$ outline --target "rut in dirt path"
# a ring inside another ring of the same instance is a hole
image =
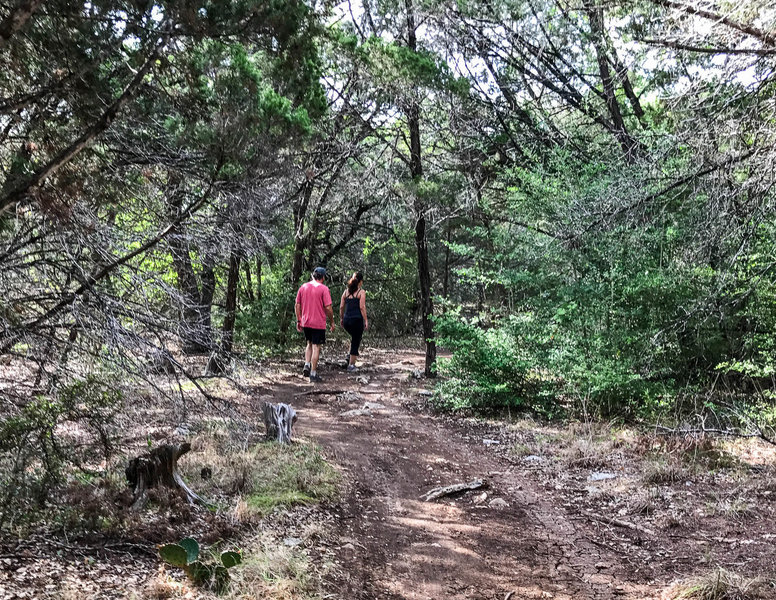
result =
[[[635,568],[597,542],[594,528],[586,530],[584,523],[572,520],[565,509],[554,505],[541,488],[498,455],[486,451],[481,438],[475,439],[439,418],[405,408],[406,400],[418,391],[419,382],[408,381],[408,373],[422,365],[423,354],[403,354],[399,360],[367,370],[360,379],[330,368],[324,383],[313,388],[300,377],[290,376],[271,391],[273,401],[291,402],[300,414],[296,434],[316,439],[346,472],[347,493],[334,513],[341,529],[340,573],[333,592],[342,600],[363,599],[526,599],[530,598],[604,600],[622,598],[643,600],[656,597],[654,589],[633,577]],[[487,479],[486,499],[479,490],[433,502],[423,502],[418,498],[432,487],[483,478]],[[377,405],[366,413],[356,410],[366,401]],[[347,395],[324,394],[328,390],[351,390]]]

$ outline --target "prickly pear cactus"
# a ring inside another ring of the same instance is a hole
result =
[[[173,566],[181,568],[185,571],[190,580],[196,585],[219,592],[224,591],[228,586],[230,579],[228,569],[242,563],[242,558],[240,552],[228,551],[221,553],[219,562],[199,560],[200,548],[198,542],[192,538],[185,538],[176,544],[167,544],[159,547],[159,554],[163,561]]]
[[[180,544],[167,544],[159,548],[159,554],[163,561],[173,566],[184,568],[188,565],[187,552]]]

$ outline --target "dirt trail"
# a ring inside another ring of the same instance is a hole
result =
[[[364,371],[368,384],[333,367],[321,372],[327,380],[314,388],[299,377],[290,378],[270,390],[274,400],[292,402],[300,414],[297,435],[317,439],[346,473],[348,493],[334,513],[339,524],[341,572],[334,594],[343,599],[518,599],[593,600],[657,598],[656,586],[644,581],[632,564],[600,542],[594,525],[566,507],[555,505],[542,486],[497,453],[489,452],[483,438],[440,418],[412,410],[412,401],[426,382],[412,380],[412,371],[422,366],[423,355],[406,353]],[[479,478],[487,479],[486,500],[480,490],[428,503],[418,498],[433,487]],[[347,411],[362,407],[365,402],[382,404],[368,415],[342,415]],[[311,391],[353,390],[349,395],[301,394]],[[360,399],[354,401],[352,392],[359,393]]]

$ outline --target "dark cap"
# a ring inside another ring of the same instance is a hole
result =
[[[315,268],[313,272],[313,276],[317,279],[322,279],[326,277],[327,273],[326,269],[320,266]]]

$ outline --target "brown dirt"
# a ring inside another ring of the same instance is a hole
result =
[[[722,567],[749,578],[765,578],[766,598],[776,598],[776,473],[774,448],[752,441],[712,446],[643,435],[586,422],[564,429],[541,423],[474,420],[437,414],[430,409],[427,395],[432,383],[416,376],[424,358],[422,352],[370,350],[370,363],[355,377],[332,363],[320,369],[326,381],[315,386],[304,381],[296,364],[284,363],[245,378],[252,382],[230,396],[243,417],[261,420],[261,401],[290,402],[300,414],[295,436],[318,441],[345,476],[342,500],[332,505],[278,512],[261,524],[263,530],[304,538],[304,551],[319,562],[332,598],[344,600],[491,599],[495,600],[552,599],[556,600],[667,599],[675,583]],[[209,543],[222,539],[238,540],[244,532],[224,515],[214,515],[176,504],[156,513],[150,511],[125,534],[72,540],[44,531],[18,543],[0,544],[0,600],[23,598],[150,598],[148,591],[159,578],[155,544],[190,534]],[[488,487],[428,502],[419,498],[432,487],[483,478]],[[142,447],[154,421],[149,417],[135,436]],[[298,531],[317,522],[321,534],[308,539]],[[344,414],[368,403],[380,403],[367,414]],[[170,425],[159,422],[156,433],[168,440]],[[99,495],[95,501],[123,505]],[[193,589],[179,597],[199,598]],[[611,478],[594,482],[597,473]]]
[[[575,456],[551,469],[522,459],[511,449],[521,431],[500,424],[444,418],[425,409],[422,401],[427,382],[412,377],[423,361],[422,353],[385,354],[359,374],[370,379],[367,385],[337,369],[321,370],[326,380],[314,388],[299,377],[296,383],[280,382],[269,390],[272,401],[292,402],[299,412],[298,434],[317,439],[346,474],[348,490],[340,506],[333,509],[338,531],[340,574],[331,589],[341,599],[520,599],[591,600],[660,598],[673,581],[723,565],[756,576],[776,573],[771,543],[776,537],[773,500],[767,491],[759,515],[746,523],[717,517],[668,519],[678,503],[664,499],[691,490],[702,503],[706,497],[696,491],[703,481],[675,482],[675,489],[656,493],[625,517],[619,505],[633,504],[634,488],[647,487],[638,480],[621,498],[607,480],[592,486],[586,481],[592,472],[614,468],[618,479],[633,480],[631,456],[620,451],[623,464],[616,464],[611,456]],[[421,502],[420,495],[434,487],[477,478],[487,480],[485,500],[480,489],[433,502]],[[342,415],[368,402],[384,404],[369,415]],[[710,491],[724,494],[724,483],[719,476]],[[358,391],[361,399],[335,393],[342,390]]]

